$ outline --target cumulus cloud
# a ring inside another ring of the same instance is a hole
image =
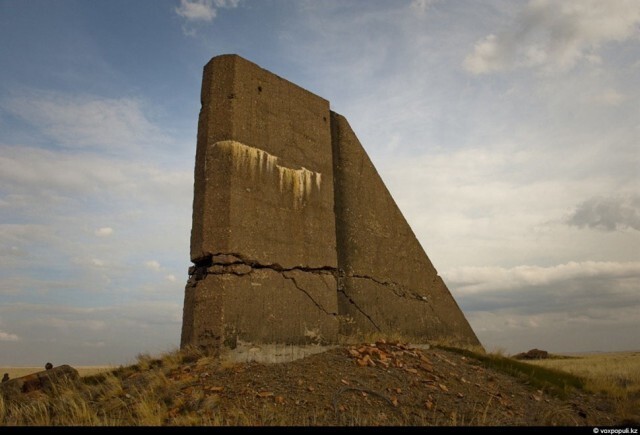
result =
[[[167,142],[160,131],[147,117],[141,102],[133,98],[105,98],[89,95],[79,95],[73,96],[52,92],[40,92],[34,91],[27,94],[11,98],[0,103],[4,109],[29,123],[64,147],[75,149],[100,149],[106,151],[129,150],[133,147],[151,143]]]
[[[516,352],[538,347],[559,352],[586,350],[610,350],[633,349],[640,345],[635,331],[640,320],[640,300],[637,293],[640,288],[640,262],[605,262],[586,261],[572,262],[545,267],[538,266],[496,267],[462,267],[445,271],[442,275],[481,341]]]
[[[33,326],[40,326],[54,329],[63,333],[67,333],[72,330],[101,332],[106,330],[108,325],[104,320],[88,318],[70,318],[58,317],[54,316],[44,316],[36,318],[30,323]]]
[[[511,268],[497,267],[466,267],[454,268],[444,273],[452,287],[461,295],[491,292],[509,291],[512,296],[514,291],[524,291],[533,287],[560,287],[565,283],[576,280],[595,279],[621,279],[632,278],[640,281],[640,262],[606,262],[587,261],[583,262],[573,262],[547,267],[523,265]]]
[[[95,235],[99,237],[107,237],[113,234],[113,229],[110,227],[101,227],[103,228],[96,229],[94,232]]]
[[[5,201],[13,208],[20,206],[32,208],[40,201],[51,201],[55,198],[48,192],[57,191],[57,196],[76,197],[80,194],[89,194],[93,195],[107,193],[128,197],[136,197],[138,201],[146,201],[150,199],[161,199],[164,203],[168,202],[179,203],[190,197],[193,180],[193,172],[191,168],[163,168],[148,161],[140,162],[133,159],[116,159],[98,155],[75,152],[52,151],[30,146],[10,146],[0,144],[0,192],[9,188],[12,195],[5,196]],[[43,192],[49,193],[35,202],[33,197]],[[103,236],[108,230],[98,229]]]
[[[159,262],[155,260],[150,260],[145,262],[145,266],[149,269],[155,271],[159,271],[161,270],[161,266]]]
[[[587,315],[571,312],[524,314],[513,308],[488,311],[479,311],[468,313],[467,317],[479,338],[484,343],[488,350],[501,349],[513,354],[533,348],[541,348],[556,353],[565,353],[569,352],[637,350],[640,346],[640,340],[637,333],[637,326],[640,319],[637,305],[630,309],[620,308],[613,310],[591,310]]]
[[[19,339],[19,337],[15,334],[8,333],[0,330],[0,341],[18,341]]]
[[[211,22],[217,15],[217,9],[224,8],[234,8],[238,6],[240,0],[180,0],[180,5],[175,10],[176,13],[189,21],[200,21]]]
[[[625,95],[614,89],[608,88],[610,89],[606,89],[592,97],[592,101],[608,106],[618,106],[629,98],[628,95]]]
[[[625,197],[597,197],[591,198],[579,204],[567,219],[567,224],[581,228],[587,227],[607,231],[611,231],[628,229],[632,229],[640,231],[640,195],[632,195]]]
[[[598,0],[556,1],[545,0],[531,0],[507,30],[487,35],[476,42],[472,52],[464,60],[464,68],[475,75],[502,71],[522,67],[539,67],[547,71],[559,71],[568,70],[580,61],[599,63],[598,49],[603,45],[610,42],[618,42],[638,37],[638,25],[640,21],[640,3],[634,0],[612,0],[605,2]]]
[[[90,264],[95,267],[100,268],[101,268],[105,267],[105,263],[103,260],[95,258],[93,258],[90,260]]]

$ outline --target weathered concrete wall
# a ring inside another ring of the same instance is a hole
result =
[[[416,342],[436,340],[462,344],[478,344],[477,338],[421,247],[345,119],[329,110],[329,102],[233,54],[213,58],[204,69],[196,156],[191,253],[192,266],[185,293],[182,345],[196,344],[215,350],[235,347],[238,342],[308,344],[336,343],[340,334],[361,335],[370,332],[399,333]]]
[[[332,113],[331,119],[333,143],[335,204],[339,268],[345,273],[339,293],[340,312],[352,316],[356,322],[343,324],[346,335],[373,332],[391,333],[400,331],[406,337],[415,341],[449,341],[460,344],[477,345],[478,341],[461,311],[418,241],[344,116]]]
[[[218,253],[240,253],[249,260],[264,264],[276,263],[283,267],[336,267],[334,204],[329,102],[235,55],[214,57],[205,68],[204,73],[196,159],[193,223],[191,241],[191,260],[196,262]]]
[[[214,57],[204,69],[195,174],[191,259],[196,265],[186,289],[182,337],[182,344],[205,344],[210,347],[233,346],[237,340],[263,342],[336,342],[338,331],[336,281],[332,273],[337,267],[329,102],[235,55]]]

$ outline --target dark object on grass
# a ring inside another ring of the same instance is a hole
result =
[[[0,383],[0,395],[5,400],[12,400],[20,398],[23,394],[27,394],[36,391],[51,392],[62,386],[76,383],[80,381],[80,377],[77,370],[68,365],[62,365],[51,369],[8,380]]]
[[[547,359],[549,356],[548,352],[543,350],[536,349],[532,349],[524,353],[520,353],[513,356],[513,358],[517,359],[526,360],[530,360]]]

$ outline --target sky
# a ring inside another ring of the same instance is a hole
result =
[[[487,350],[514,353],[536,347],[553,352],[640,350],[640,55],[640,3],[636,0],[357,0],[108,0],[0,0],[0,365],[128,364],[140,353],[156,354],[178,348],[187,275],[199,96],[203,67],[213,56],[233,52],[329,100],[334,111],[346,116],[422,245]]]

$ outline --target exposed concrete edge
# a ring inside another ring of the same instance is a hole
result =
[[[256,362],[266,364],[283,363],[295,361],[313,355],[325,352],[339,347],[342,345],[308,345],[272,344],[257,344],[248,342],[244,342],[239,340],[235,349],[230,349],[226,348],[219,356],[220,360],[227,363],[237,363]],[[423,343],[409,343],[408,346],[414,349],[427,350],[431,348],[431,345]]]
[[[338,345],[295,345],[278,343],[270,344],[257,344],[238,340],[235,350],[226,348],[220,353],[220,360],[224,362],[237,363],[253,362],[266,363],[270,364],[275,363],[291,362],[312,355],[325,352],[338,347]]]

